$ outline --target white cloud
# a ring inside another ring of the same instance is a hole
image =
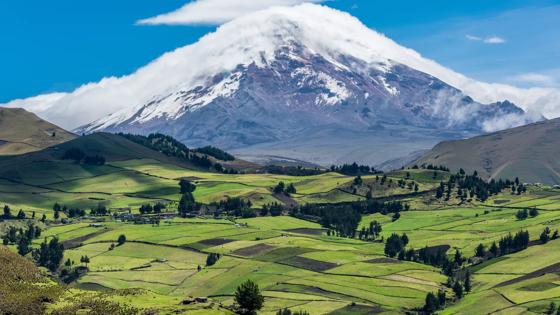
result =
[[[254,64],[264,66],[273,59],[278,48],[290,41],[296,41],[312,51],[335,63],[342,57],[348,56],[378,67],[394,61],[434,76],[459,89],[477,101],[484,103],[508,100],[528,111],[535,111],[549,118],[560,117],[560,89],[552,87],[519,88],[504,84],[490,84],[471,79],[422,56],[417,52],[402,46],[381,34],[368,28],[356,18],[347,13],[319,5],[306,4],[294,7],[277,7],[247,15],[220,26],[215,32],[205,35],[196,43],[165,54],[129,76],[106,78],[99,82],[85,85],[68,94],[56,94],[9,102],[8,106],[29,108],[41,117],[67,128],[72,129],[123,110],[134,113],[139,108],[157,97],[163,97],[174,91],[188,91],[199,86],[204,86],[217,74],[231,73],[239,66]]]
[[[195,0],[174,11],[138,21],[137,24],[144,25],[196,25],[200,24],[219,25],[249,13],[275,6],[292,6],[304,3],[318,3],[326,1],[324,0]]]
[[[492,36],[487,38],[484,40],[484,43],[491,44],[501,44],[506,43],[506,40],[503,38],[496,36]]]
[[[466,36],[465,34],[466,39],[473,41],[479,41],[488,44],[501,44],[506,43],[506,39],[496,36],[491,36],[484,38],[483,38],[479,36],[471,35],[467,34]]]
[[[466,34],[468,35],[464,36],[469,40],[476,41],[480,41],[483,39],[480,37]]]
[[[537,73],[523,73],[525,74],[520,74],[509,78],[513,81],[524,83],[532,83],[549,84],[554,82],[554,78],[548,75],[541,74]]]

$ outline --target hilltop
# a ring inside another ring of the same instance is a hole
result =
[[[57,126],[39,118],[34,114],[19,108],[8,108],[0,107],[0,155],[14,155],[37,151],[71,140],[77,137],[77,136]]]

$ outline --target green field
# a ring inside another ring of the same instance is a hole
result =
[[[279,309],[306,310],[313,314],[354,314],[414,312],[424,305],[426,293],[446,290],[449,304],[441,314],[542,313],[551,301],[560,302],[560,269],[551,268],[560,260],[560,241],[554,240],[540,246],[538,239],[544,228],[560,229],[560,191],[547,187],[530,186],[526,194],[513,195],[508,192],[492,196],[486,202],[434,199],[434,191],[450,173],[427,170],[405,170],[388,173],[385,184],[375,175],[363,176],[361,185],[354,185],[354,177],[331,172],[313,176],[291,176],[253,173],[243,174],[220,174],[187,168],[153,156],[146,159],[118,158],[96,167],[55,160],[51,162],[10,164],[10,160],[0,160],[0,169],[11,168],[0,175],[0,200],[16,212],[22,208],[28,217],[35,211],[37,220],[45,213],[47,218],[41,237],[34,240],[33,246],[38,247],[43,240],[56,237],[67,245],[63,261],[72,261],[74,267],[87,265],[79,260],[88,255],[87,271],[69,284],[59,301],[48,306],[49,312],[61,309],[84,297],[129,305],[163,314],[179,313],[196,314],[230,314],[236,287],[249,278],[258,284],[265,298],[262,314],[275,314]],[[178,181],[185,177],[196,185],[194,198],[205,205],[232,197],[250,200],[256,210],[273,202],[294,204],[351,202],[364,199],[371,189],[373,198],[393,198],[407,203],[412,209],[400,213],[398,220],[380,213],[363,215],[358,230],[374,221],[381,223],[382,231],[376,242],[331,235],[317,222],[284,215],[249,218],[213,217],[211,213],[190,218],[174,217],[180,197]],[[394,233],[407,235],[410,241],[408,248],[419,249],[428,246],[449,245],[449,257],[458,249],[467,257],[472,257],[478,244],[489,245],[508,234],[522,229],[529,231],[531,243],[528,249],[472,266],[473,290],[459,301],[452,300],[453,292],[445,286],[447,279],[441,269],[421,263],[386,258],[384,241]],[[65,224],[53,219],[52,205],[56,202],[71,207],[87,209],[101,205],[116,213],[138,213],[141,204],[167,203],[167,216],[157,224],[138,224],[116,220],[109,216],[98,218],[68,219]],[[288,198],[273,194],[272,188],[280,181],[294,185],[297,191]],[[539,208],[538,216],[520,220],[515,217],[518,209]],[[182,306],[181,301],[190,297],[208,297],[209,301]],[[222,255],[215,265],[205,266],[208,253],[217,253]],[[23,228],[24,221],[7,221],[0,224],[3,234],[11,223]],[[126,235],[127,243],[113,247],[120,235]],[[418,185],[418,194],[414,194],[411,186]],[[396,184],[404,180],[405,188]],[[119,158],[126,152],[117,152]]]

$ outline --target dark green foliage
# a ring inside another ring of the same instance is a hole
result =
[[[10,219],[12,215],[11,214],[11,210],[9,206],[5,205],[3,209],[3,218],[6,219]]]
[[[355,177],[353,181],[353,184],[357,186],[361,186],[363,183],[363,181],[360,175],[359,175]]]
[[[91,209],[90,211],[90,215],[95,216],[104,216],[108,214],[109,214],[109,212],[105,206],[101,204],[98,204],[97,207]]]
[[[89,165],[94,165],[101,166],[105,164],[106,162],[106,161],[105,157],[99,155],[96,155],[92,156],[86,156],[83,161],[84,164]]]
[[[25,219],[26,217],[26,216],[24,211],[20,209],[16,217],[19,220]]]
[[[145,136],[119,133],[119,135],[124,137],[131,141],[139,144],[168,156],[183,160],[188,161],[201,168],[206,169],[210,169],[215,166],[206,154],[199,153],[197,150],[191,150],[182,143],[172,137],[158,133]],[[220,164],[219,168],[223,171],[223,167]]]
[[[179,184],[180,188],[180,193],[182,194],[189,193],[193,193],[196,189],[196,185],[186,179],[181,179]]]
[[[280,182],[273,188],[273,192],[276,194],[280,194],[284,193],[285,189],[285,185],[284,182]]]
[[[545,228],[542,233],[541,233],[539,238],[541,243],[544,244],[545,244],[551,239],[550,234],[551,232],[549,228],[547,227],[545,227]]]
[[[292,312],[290,309],[284,308],[286,309],[281,309],[277,311],[276,315],[308,315],[310,314],[306,311],[301,310]]]
[[[519,220],[524,220],[528,218],[528,210],[526,209],[522,209],[524,210],[519,210],[516,214],[516,218]]]
[[[206,260],[206,266],[213,266],[220,258],[220,254],[214,253],[209,253]]]
[[[493,242],[489,250],[491,254],[495,257],[498,256],[499,250],[497,245],[496,242]]]
[[[272,216],[279,216],[283,214],[283,211],[284,209],[282,205],[276,202],[274,202],[274,203],[266,205],[263,205],[262,209],[261,207],[261,216],[265,216],[269,214]]]
[[[205,147],[199,148],[194,151],[211,156],[219,160],[226,161],[231,161],[235,160],[235,157],[227,152],[224,151],[218,148],[211,146],[207,146]]]
[[[342,205],[328,204],[324,205],[314,204],[306,204],[294,209],[290,212],[293,216],[305,218],[316,218],[323,227],[334,230],[338,236],[355,238],[356,231],[362,216],[359,210],[349,205]]]
[[[257,284],[250,280],[243,283],[236,289],[235,296],[235,301],[239,307],[240,313],[245,314],[254,314],[263,307],[264,299]]]
[[[287,187],[286,189],[286,193],[289,194],[295,194],[297,191],[295,187],[291,182]]]
[[[256,212],[252,208],[252,204],[249,200],[245,200],[237,197],[233,198],[227,197],[225,200],[221,200],[219,203],[213,202],[209,205],[216,208],[216,214],[219,214],[223,212],[238,217],[247,216],[248,213],[252,216],[256,216]]]
[[[531,208],[529,211],[529,215],[534,218],[534,217],[538,216],[539,213],[537,209],[535,208]]]
[[[471,278],[472,276],[470,270],[467,270],[465,276],[464,287],[464,291],[468,293],[469,292],[471,291],[472,287]]]
[[[456,281],[452,289],[453,289],[453,293],[454,292],[457,299],[461,299],[463,296],[463,287],[459,281]]]
[[[269,165],[265,166],[263,171],[270,174],[284,175],[295,176],[309,176],[318,175],[326,172],[317,168],[312,169],[308,168],[305,168],[301,166],[293,167],[295,166],[283,166]]]
[[[198,207],[192,194],[188,192],[183,194],[179,202],[178,206],[178,210],[179,214],[183,217],[185,217],[189,214],[193,214],[197,212]]]
[[[435,311],[439,309],[439,301],[434,293],[430,292],[426,295],[425,304],[423,308],[424,311],[429,314],[433,314]]]
[[[83,159],[84,159],[86,155],[84,151],[78,148],[74,147],[65,151],[62,157],[62,160],[72,160],[78,163]]]
[[[400,252],[404,250],[408,242],[408,237],[404,233],[402,237],[395,233],[394,233],[389,237],[387,238],[384,250],[385,254],[390,257],[394,257]]]
[[[63,258],[64,246],[59,242],[58,238],[54,237],[48,242],[46,240],[41,244],[39,249],[34,252],[34,257],[39,265],[47,268],[53,272],[57,270]]]
[[[483,244],[479,244],[476,249],[475,252],[475,256],[478,257],[484,258],[486,254],[486,250]]]
[[[117,244],[118,242],[118,246],[119,246],[123,245],[126,241],[126,236],[122,234],[118,237]]]
[[[369,175],[373,174],[377,174],[380,173],[373,168],[373,167],[363,165],[359,165],[356,163],[352,163],[354,164],[345,164],[341,166],[331,166],[330,170],[333,172],[337,172],[344,175],[350,176]]]
[[[529,243],[529,235],[528,231],[519,231],[513,237],[510,233],[506,236],[501,238],[499,242],[499,251],[500,255],[504,255],[522,250],[527,248]]]

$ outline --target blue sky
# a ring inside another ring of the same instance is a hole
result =
[[[14,1],[0,1],[0,26],[2,37],[0,53],[0,68],[3,74],[0,78],[0,103],[16,98],[21,98],[54,91],[69,91],[87,82],[99,81],[102,77],[125,75],[144,65],[165,52],[193,42],[206,33],[214,30],[215,26],[160,26],[135,25],[137,20],[179,9],[187,0],[105,0],[87,1],[65,0],[48,1],[40,0],[18,0]],[[531,1],[511,0],[466,0],[460,1],[438,0],[427,1],[331,0],[324,4],[349,12],[370,27],[446,66],[479,80],[505,83],[521,86],[560,86],[560,0],[535,0]]]

